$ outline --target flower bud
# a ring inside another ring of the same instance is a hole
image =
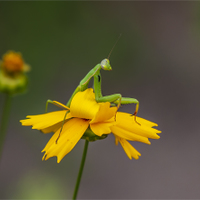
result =
[[[30,70],[30,66],[25,63],[22,57],[21,53],[19,53],[12,51],[8,51],[7,53],[3,55],[2,61],[0,63],[0,91],[4,93],[14,94],[23,92],[26,88],[27,86],[27,77],[24,73]]]

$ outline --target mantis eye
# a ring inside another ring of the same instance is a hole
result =
[[[110,65],[110,61],[107,59],[105,59],[101,61],[101,68],[105,70],[109,70],[108,71],[112,70],[111,66]]]

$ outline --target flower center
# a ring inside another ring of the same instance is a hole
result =
[[[23,64],[24,64],[21,54],[13,52],[10,52],[6,54],[3,57],[3,61],[2,65],[3,69],[10,73],[12,73],[19,72],[23,70]]]

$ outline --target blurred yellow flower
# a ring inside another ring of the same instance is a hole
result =
[[[57,156],[57,162],[59,163],[65,155],[71,151],[80,139],[87,135],[85,138],[90,141],[90,133],[92,133],[101,139],[105,138],[108,134],[113,133],[115,137],[116,145],[119,141],[128,157],[138,159],[141,154],[126,140],[137,141],[150,144],[148,138],[157,139],[160,137],[156,134],[162,132],[151,127],[158,125],[137,116],[137,120],[140,124],[136,123],[133,116],[129,113],[117,112],[117,107],[110,107],[110,102],[100,103],[96,103],[95,96],[93,89],[89,88],[82,92],[78,92],[73,98],[69,108],[62,104],[56,101],[53,102],[64,109],[62,110],[39,115],[30,115],[26,117],[30,119],[21,120],[22,126],[33,126],[32,129],[37,129],[45,133],[55,132],[45,147],[41,152],[45,152],[43,159],[47,160],[49,157]],[[62,126],[64,118],[65,119],[63,127]]]
[[[2,69],[6,71],[7,73],[11,73],[11,74],[19,72],[24,72],[28,71],[30,67],[25,63],[24,62],[23,58],[22,57],[21,53],[12,51],[11,51],[7,52],[7,53],[3,55],[3,60],[1,64]]]
[[[0,91],[3,92],[12,94],[15,93],[19,93],[25,90],[26,88],[27,82],[27,78],[25,74],[25,72],[29,71],[30,70],[30,66],[24,62],[21,53],[12,51],[8,51],[7,53],[3,55],[2,60],[1,62],[0,60]]]

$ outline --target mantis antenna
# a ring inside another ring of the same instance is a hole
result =
[[[120,34],[118,38],[112,48],[107,58],[108,60],[112,52],[119,40],[122,34]]]

